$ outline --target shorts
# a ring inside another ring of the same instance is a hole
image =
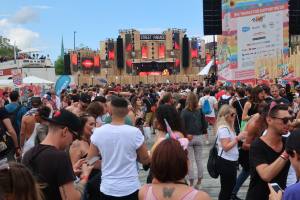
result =
[[[205,117],[205,118],[208,123],[208,124],[213,126],[216,122],[216,118],[214,117]]]

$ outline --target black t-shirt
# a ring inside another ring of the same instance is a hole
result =
[[[65,151],[57,150],[54,146],[38,144],[27,152],[26,152],[22,161],[32,172],[37,179],[38,179],[39,183],[45,183],[46,187],[43,190],[44,195],[46,200],[60,200],[62,199],[60,194],[59,187],[67,183],[75,181],[75,176],[73,172],[72,165],[70,159],[68,155]]]
[[[283,148],[280,153],[276,152],[269,146],[263,141],[259,138],[256,138],[254,142],[251,145],[249,155],[250,169],[250,173],[251,177],[249,187],[247,194],[246,200],[268,200],[270,191],[269,190],[267,182],[263,181],[257,172],[256,169],[257,166],[263,164],[270,164],[274,162],[281,155],[285,148],[285,140],[283,137]],[[274,179],[269,182],[274,183],[278,183],[281,188],[284,189],[286,188],[286,182],[289,169],[291,163],[287,163],[281,171]]]
[[[273,99],[273,101],[274,101],[278,104],[290,104],[289,100],[288,100],[285,98],[282,97],[278,99]]]

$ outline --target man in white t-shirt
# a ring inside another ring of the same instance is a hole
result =
[[[211,91],[209,87],[207,87],[203,89],[204,96],[200,98],[199,103],[199,105],[202,109],[203,111],[203,107],[206,100],[208,100],[211,112],[212,113],[206,114],[205,113],[205,118],[209,125],[210,126],[208,130],[211,130],[212,130],[212,133],[214,136],[213,131],[214,133],[214,128],[213,128],[216,121],[216,116],[215,109],[216,111],[218,107],[218,103],[215,97],[214,96],[210,96],[210,93]],[[209,131],[208,131],[206,135],[205,134],[206,140],[206,144],[210,144],[209,143],[208,137]]]
[[[150,162],[150,158],[148,154],[147,148],[144,142],[144,137],[138,128],[124,124],[125,118],[128,112],[128,104],[125,99],[118,97],[113,97],[111,103],[112,121],[110,124],[106,124],[96,129],[91,137],[91,143],[88,155],[88,159],[89,159],[95,156],[101,155],[101,170],[102,172],[100,188],[101,193],[100,198],[102,200],[108,200],[121,198],[123,199],[138,200],[138,192],[140,185],[136,163],[137,160],[147,166]]]

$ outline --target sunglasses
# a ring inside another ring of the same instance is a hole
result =
[[[80,138],[78,133],[71,130],[70,128],[66,127],[61,127],[62,129],[67,128],[68,130],[72,135],[74,140],[79,139]]]
[[[288,122],[292,122],[293,118],[291,117],[277,118],[279,117],[273,117],[271,118],[283,120],[281,121],[285,124],[287,124]]]

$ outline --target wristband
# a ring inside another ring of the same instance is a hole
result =
[[[288,160],[288,158],[282,154],[279,156],[286,161]]]
[[[87,182],[89,178],[89,176],[81,176],[80,179]]]

